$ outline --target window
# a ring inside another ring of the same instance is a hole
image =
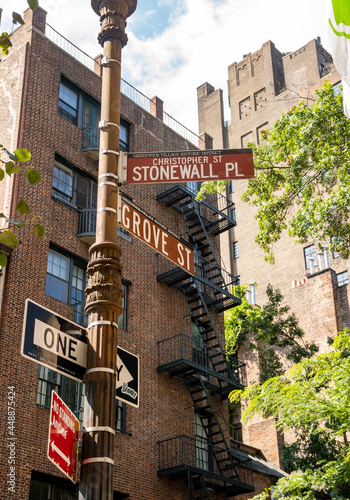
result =
[[[207,435],[205,429],[205,425],[208,429],[209,423],[209,418],[200,416],[195,412],[195,436],[196,458],[196,467],[206,470],[210,470],[210,459],[209,444]]]
[[[231,180],[228,187],[229,193],[230,194],[234,193],[234,182],[235,181]]]
[[[239,115],[240,119],[242,119],[250,115],[252,110],[251,107],[251,103],[250,96],[240,102],[239,105]]]
[[[78,485],[74,485],[68,480],[62,479],[33,471],[31,479],[29,496],[29,500],[78,500]]]
[[[234,424],[233,435],[233,439],[236,441],[243,443],[243,438],[242,425],[240,424]]]
[[[240,276],[236,276],[236,281],[235,285],[238,286],[242,285],[241,284],[241,281]]]
[[[69,202],[81,210],[92,209],[96,209],[97,203],[97,185],[94,180],[65,165],[63,162],[56,159],[54,164],[53,175],[53,195]]]
[[[63,375],[46,367],[40,365],[39,372],[39,377],[37,395],[37,405],[50,409],[51,403],[51,393],[53,389],[56,392],[68,406],[81,422],[83,417],[84,395],[84,384]]]
[[[100,133],[99,124],[101,117],[101,106],[99,102],[92,97],[85,93],[72,83],[63,79],[61,82],[59,92],[59,102],[58,111],[59,115],[83,130],[83,149],[99,149],[99,139]],[[120,123],[120,139],[119,146],[122,151],[129,151],[129,134],[130,124],[125,120],[121,118]]]
[[[129,132],[130,126],[125,120],[121,119],[120,123],[119,146],[121,151],[127,152],[130,150],[129,143],[130,145]]]
[[[39,375],[37,395],[37,405],[50,410],[51,404],[51,393],[53,389],[56,392],[73,412],[82,424],[83,418],[84,401],[85,389],[85,385],[76,380],[70,378],[48,368],[40,365],[39,370]],[[116,399],[116,416],[115,429],[121,432],[126,432],[126,404],[123,402]]]
[[[340,287],[349,284],[349,278],[348,271],[344,271],[344,272],[337,274],[337,281],[338,287]]]
[[[78,111],[78,95],[76,91],[71,88],[68,84],[61,82],[59,92],[59,115],[75,125],[77,125]]]
[[[315,245],[313,244],[309,246],[304,248],[304,255],[305,267],[306,269],[310,269],[310,260],[308,259],[313,258],[314,260],[314,265],[317,265],[316,254],[316,252]]]
[[[339,95],[341,93],[342,89],[342,83],[340,80],[339,82],[333,85],[333,88],[335,95]]]
[[[338,243],[340,246],[342,243],[342,238],[332,237],[331,240],[332,245],[336,245]],[[333,250],[332,255],[334,259],[340,257],[340,253],[338,252]]]
[[[82,96],[82,119],[83,139],[83,149],[90,148],[99,148],[99,139],[100,131],[99,127],[100,117],[100,103],[94,103],[87,99]]]
[[[232,209],[231,210],[231,219],[235,222],[233,223],[237,224],[236,213],[236,209],[234,208]]]
[[[248,143],[250,143],[254,141],[253,134],[253,132],[251,131],[246,134],[242,136],[241,137],[241,147],[244,148],[246,147]]]
[[[239,257],[238,241],[234,241],[236,242],[233,242],[233,258],[236,259]]]
[[[122,432],[126,432],[126,403],[117,399],[116,400],[116,418],[115,429],[118,431]]]
[[[73,182],[74,178],[73,176],[73,172],[64,166],[58,163],[54,165],[53,176],[53,194],[61,197],[70,202],[72,201],[73,195]]]
[[[267,99],[266,94],[266,88],[264,88],[254,93],[254,101],[255,111],[265,107]]]
[[[123,296],[122,301],[122,305],[123,311],[121,315],[118,319],[118,328],[125,330],[127,329],[127,301],[128,297],[127,296],[128,290],[126,285],[122,283]]]
[[[53,298],[74,306],[74,321],[81,325],[86,326],[87,322],[87,317],[84,311],[85,303],[85,295],[84,291],[87,283],[85,267],[81,262],[60,253],[50,248],[49,252],[47,268],[46,285],[45,293]]]
[[[257,138],[256,136],[257,144],[263,144],[265,141],[263,137],[262,138],[262,134],[266,133],[266,132],[268,128],[268,122],[265,122],[265,123],[256,128],[256,132]]]

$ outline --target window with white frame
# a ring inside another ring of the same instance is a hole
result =
[[[74,321],[82,326],[86,326],[87,322],[87,318],[84,311],[85,303],[85,289],[87,284],[86,271],[86,266],[79,260],[52,249],[50,248],[48,258],[45,293],[54,298],[73,306],[74,310]]]
[[[236,242],[233,242],[233,258],[236,259],[239,257],[239,254],[238,241],[234,241]]]
[[[304,253],[305,268],[308,269],[310,269],[310,259],[312,258],[314,259],[314,263],[315,267],[317,265],[316,252],[315,245],[313,244],[308,246],[303,249]]]
[[[338,287],[340,287],[349,284],[349,276],[348,271],[344,271],[344,272],[339,273],[335,276],[337,276],[337,281]]]

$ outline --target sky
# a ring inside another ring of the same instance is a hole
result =
[[[197,94],[195,89],[207,81],[216,88],[221,88],[224,92],[226,120],[230,119],[227,94],[228,65],[242,60],[244,54],[258,50],[264,42],[271,40],[282,53],[293,52],[319,35],[326,50],[330,50],[327,33],[327,23],[331,7],[331,0],[235,0],[138,0],[137,11],[128,19],[127,32],[129,41],[122,54],[122,77],[148,97],[157,96],[164,101],[164,110],[192,131],[198,134]],[[48,12],[47,23],[92,57],[103,51],[96,41],[99,30],[99,19],[92,9],[90,0],[39,0],[39,5]],[[27,0],[0,0],[0,6],[3,10],[2,31],[12,31],[11,18],[13,9],[21,14],[27,7]]]

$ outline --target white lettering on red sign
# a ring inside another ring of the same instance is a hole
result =
[[[192,249],[188,247],[158,225],[139,212],[133,207],[122,200],[121,218],[120,225],[144,242],[163,255],[168,258],[194,276],[194,253]]]

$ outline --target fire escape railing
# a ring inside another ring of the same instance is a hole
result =
[[[185,435],[181,435],[169,439],[158,442],[158,476],[176,474],[180,474],[182,469],[191,468],[196,469],[200,472],[212,477],[212,480],[217,481],[218,486],[223,482],[229,484],[240,483],[253,488],[253,476],[251,460],[243,461],[232,455],[235,466],[236,474],[232,476],[231,470],[223,471],[218,469],[216,462],[213,458],[215,456],[219,458],[221,453],[224,457],[227,450],[211,444]]]
[[[197,369],[209,376],[212,387],[212,392],[215,392],[214,388],[216,385],[218,393],[222,387],[221,381],[226,383],[222,395],[226,395],[235,388],[243,388],[245,364],[240,362],[233,357],[218,349],[213,348],[204,343],[202,339],[197,339],[185,334],[179,334],[158,342],[158,371],[166,371],[173,376],[187,377],[190,369]]]

